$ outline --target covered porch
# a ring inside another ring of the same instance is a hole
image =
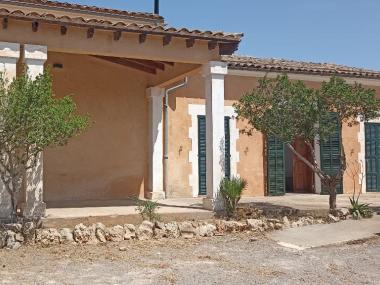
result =
[[[166,198],[165,171],[165,155],[164,100],[166,90],[192,73],[202,73],[204,77],[204,96],[206,100],[207,132],[207,197],[205,205],[210,209],[215,207],[214,199],[217,195],[217,188],[224,171],[219,162],[222,158],[219,146],[224,137],[224,77],[227,73],[227,64],[220,61],[221,55],[231,54],[236,50],[242,35],[194,31],[183,29],[163,28],[159,19],[139,19],[137,24],[127,17],[123,21],[112,19],[108,20],[76,18],[71,15],[45,14],[24,6],[25,11],[10,7],[1,11],[3,27],[0,31],[0,60],[2,71],[10,73],[10,78],[16,76],[22,64],[26,65],[31,76],[35,77],[48,67],[52,74],[55,96],[72,95],[80,113],[89,115],[92,122],[88,130],[82,135],[71,140],[67,146],[45,150],[36,169],[30,175],[30,180],[20,201],[20,207],[26,216],[44,216],[46,208],[57,207],[91,206],[92,200],[107,204],[110,200],[115,207],[132,197],[162,199]],[[1,191],[1,216],[6,217],[7,192]]]

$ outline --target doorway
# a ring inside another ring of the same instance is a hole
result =
[[[314,184],[313,173],[311,169],[302,161],[294,155],[292,151],[287,147],[285,147],[285,189],[286,193],[314,193]],[[309,149],[305,143],[301,140],[297,139],[293,144],[293,146],[297,152],[311,161],[312,157],[311,153]]]

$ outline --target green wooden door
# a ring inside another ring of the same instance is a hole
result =
[[[278,196],[285,195],[285,167],[284,158],[285,154],[284,149],[284,144],[280,140],[273,137],[268,137],[267,140],[267,188],[269,196]]]
[[[198,166],[199,188],[199,195],[207,195],[206,172],[206,117],[203,115],[199,115],[198,118]],[[225,177],[230,178],[231,174],[230,159],[231,159],[230,150],[230,117],[224,117],[225,139]]]
[[[231,163],[230,144],[230,117],[225,117],[224,121],[225,139],[225,177],[227,178],[231,178]]]
[[[366,174],[366,192],[380,192],[380,123],[365,123],[365,152]]]
[[[198,115],[198,163],[199,191],[198,195],[205,195],[207,194],[206,173],[206,120],[205,116]]]
[[[341,131],[337,119],[336,114],[332,112],[331,116],[331,120],[336,121],[336,127],[335,131],[327,140],[320,143],[321,167],[322,170],[330,175],[336,175],[340,168],[340,157],[341,153],[340,142],[341,137],[340,134]],[[337,188],[337,193],[342,195],[343,191],[343,181],[340,182]],[[328,194],[326,187],[322,185],[322,194]]]

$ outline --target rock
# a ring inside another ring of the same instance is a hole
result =
[[[68,228],[63,228],[59,230],[59,232],[61,236],[60,243],[63,244],[67,244],[74,243],[73,230]]]
[[[216,231],[216,226],[212,224],[206,223],[201,225],[200,225],[197,230],[199,236],[204,237],[209,237],[214,236],[214,235]]]
[[[100,242],[105,243],[107,240],[107,233],[108,235],[107,229],[105,225],[101,223],[97,223],[95,226],[95,236]]]
[[[125,234],[125,230],[123,226],[117,225],[110,228],[108,228],[107,239],[108,241],[115,242],[120,242],[124,240]]]
[[[341,218],[344,219],[346,219],[348,215],[349,217],[350,213],[348,208],[347,208],[340,208],[336,210],[337,215]]]
[[[128,250],[127,249],[126,247],[120,247],[119,250],[120,251],[124,252]]]
[[[5,233],[6,239],[5,243],[5,247],[9,249],[14,249],[18,248],[17,242],[15,236],[16,238],[16,233],[10,230],[6,230]]]
[[[48,228],[50,229],[37,229],[36,232],[36,242],[38,242],[45,246],[53,244],[59,244],[61,239],[61,236],[57,229],[53,228]]]
[[[10,224],[5,224],[4,227],[6,230],[14,231],[12,232],[16,233],[21,233],[22,228],[22,224],[16,223],[12,223]]]
[[[125,224],[124,227],[125,232],[124,239],[127,240],[135,239],[136,237],[136,229],[134,225],[132,224]]]
[[[35,223],[31,222],[27,222],[23,224],[22,229],[22,233],[25,239],[26,244],[27,243],[31,243],[34,242],[36,233],[36,227]]]
[[[6,231],[2,230],[0,230],[0,249],[4,248],[6,245],[7,240],[7,236]]]
[[[91,228],[87,227],[81,223],[82,224],[79,224],[74,227],[73,236],[75,242],[80,243],[89,243],[92,239],[91,234],[92,236],[92,233]]]
[[[274,225],[274,229],[277,230],[281,230],[283,228],[283,224],[279,223],[275,223]]]
[[[234,221],[228,221],[222,220],[217,223],[217,225],[218,231],[227,232],[237,232],[245,230],[247,228],[247,224],[244,224],[240,222]]]
[[[149,221],[143,221],[141,225],[138,227],[137,232],[137,236],[139,240],[147,240],[152,238],[153,236],[153,232],[154,224]]]
[[[166,233],[168,238],[179,238],[180,236],[180,232],[179,227],[177,223],[178,222],[172,222],[165,224]]]
[[[154,229],[154,236],[156,239],[167,238],[168,236],[166,232],[165,227],[164,229],[156,227]]]
[[[256,237],[252,237],[248,240],[251,242],[255,242],[258,241],[258,238]]]
[[[275,229],[275,226],[273,222],[268,222],[268,228],[271,230]]]
[[[166,229],[165,224],[162,222],[156,221],[155,224],[155,228],[159,229],[164,230]]]
[[[335,217],[334,215],[330,214],[328,216],[328,221],[332,223],[335,223],[340,221],[339,217]]]
[[[250,229],[255,230],[259,230],[263,228],[263,224],[264,224],[263,220],[259,219],[247,219],[247,224]]]
[[[23,235],[20,233],[16,233],[15,238],[15,239],[17,242],[21,242],[21,243],[25,241],[23,240],[25,240]]]
[[[283,224],[284,228],[289,228],[290,226],[290,222],[287,216],[284,216],[283,219]]]
[[[180,233],[183,238],[188,239],[193,238],[196,234],[196,229],[191,222],[183,222],[178,224],[180,232]]]

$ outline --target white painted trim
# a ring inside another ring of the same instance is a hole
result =
[[[191,125],[189,129],[189,137],[191,141],[192,147],[189,153],[189,161],[192,166],[192,172],[189,176],[189,184],[192,189],[192,193],[193,197],[198,197],[199,189],[199,179],[198,172],[199,168],[198,161],[198,121],[197,117],[200,115],[206,115],[206,110],[205,105],[197,104],[189,104],[188,109],[188,113],[191,117]],[[238,176],[237,168],[237,164],[240,160],[239,153],[237,150],[237,141],[239,138],[239,130],[236,124],[236,114],[232,106],[224,106],[224,116],[228,116],[231,117],[230,132],[230,140],[231,162],[231,175]]]
[[[320,143],[319,136],[316,136],[314,140],[314,152],[316,161],[319,168],[321,168],[321,160]],[[321,178],[315,173],[314,175],[314,179],[315,193],[317,194],[321,194],[322,192]]]
[[[253,77],[264,78],[262,77],[274,78],[286,72],[266,72],[260,71],[240,70],[228,69],[228,75],[238,76]],[[289,72],[287,74],[290,79],[296,80],[316,82],[322,82],[330,80],[330,76],[313,75],[293,73]],[[380,80],[376,79],[357,78],[353,77],[344,77],[345,81],[348,83],[354,84],[356,82],[364,85],[371,86],[380,86]]]
[[[365,124],[366,122],[371,123],[380,123],[380,117],[375,119],[367,121],[364,121],[359,118],[357,119],[360,121],[359,126],[358,140],[360,147],[360,151],[358,154],[358,160],[361,166],[361,172],[359,177],[359,181],[362,180],[362,193],[366,193],[366,178],[365,178],[366,173],[365,152],[365,139],[366,141],[365,134]]]

